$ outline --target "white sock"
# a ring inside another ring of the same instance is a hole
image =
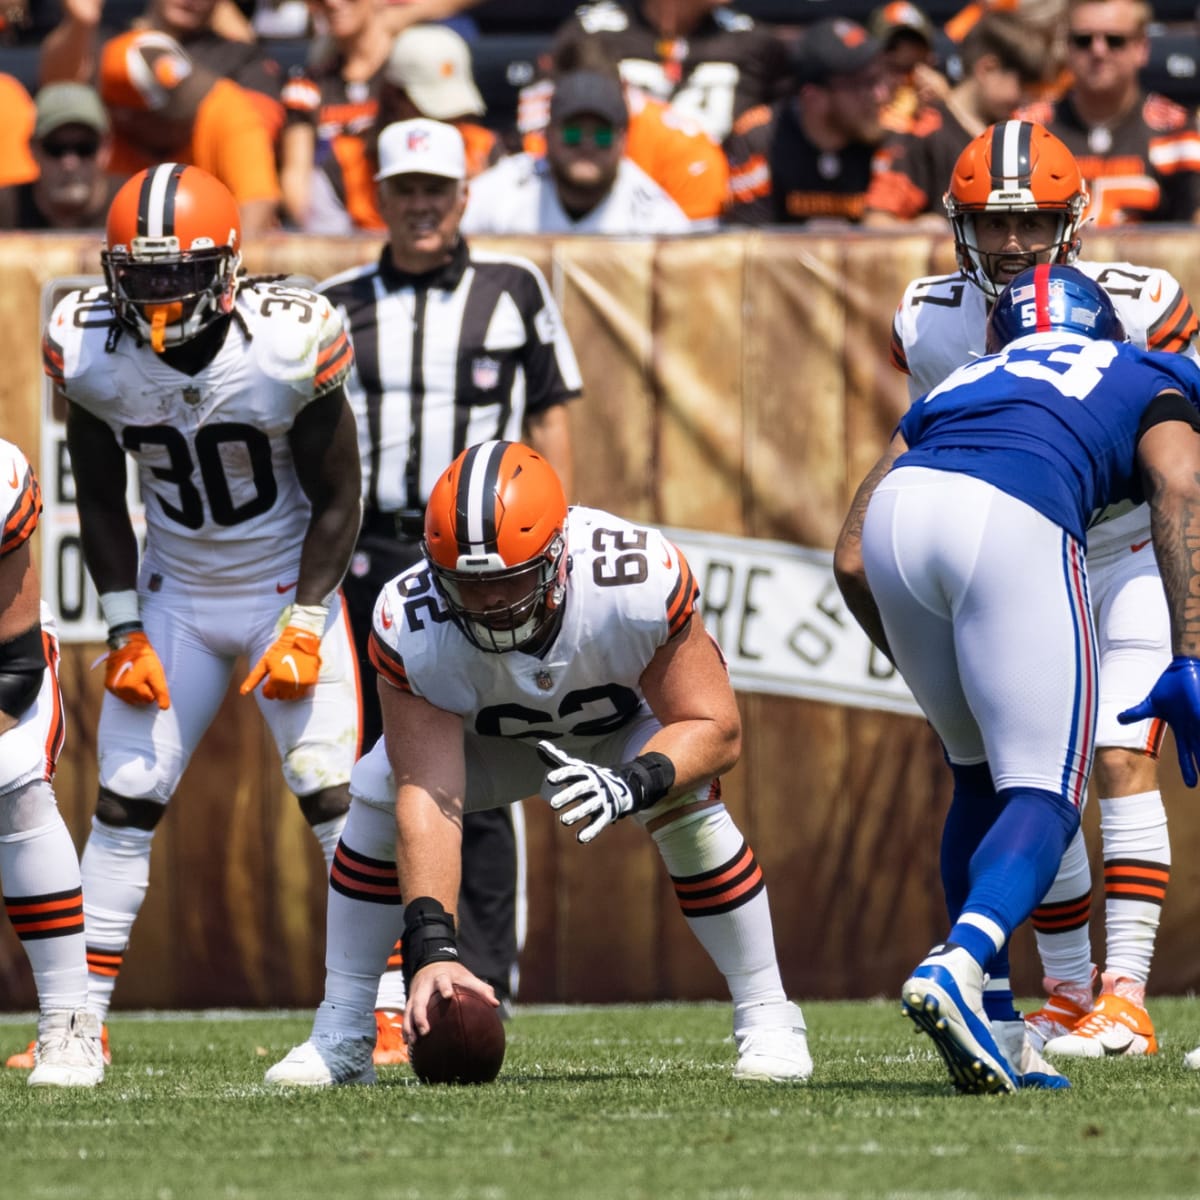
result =
[[[1093,967],[1091,954],[1089,917],[1091,898],[1091,876],[1083,833],[1078,830],[1064,853],[1053,884],[1031,917],[1044,976],[1084,988],[1091,994]]]
[[[381,976],[403,928],[403,914],[395,872],[395,821],[392,814],[353,799],[331,869],[326,926],[326,966],[325,1003],[357,1025],[364,1014],[370,1016],[372,1029]]]
[[[736,1011],[745,1007],[786,1002],[775,949],[767,895],[758,863],[724,805],[695,812],[663,827],[652,834],[670,876],[686,922],[727,981]]]
[[[49,823],[0,837],[0,873],[6,910],[31,966],[40,1011],[82,1008],[87,1000],[88,986],[79,863],[71,836],[56,809]]]
[[[1156,791],[1099,800],[1105,877],[1106,945],[1105,975],[1124,976],[1143,984],[1148,980],[1171,864],[1167,819],[1160,792]]]
[[[149,880],[151,847],[154,831],[128,827],[112,827],[93,817],[92,830],[85,847],[81,862],[89,972],[88,1009],[104,1021],[107,1016],[113,992],[135,920],[145,898]]]

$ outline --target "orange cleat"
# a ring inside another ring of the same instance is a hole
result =
[[[1093,1010],[1067,1034],[1048,1041],[1045,1047],[1046,1054],[1069,1057],[1098,1058],[1114,1056],[1144,1056],[1157,1054],[1157,1042],[1152,1020],[1145,1008],[1122,996],[1106,992],[1100,996]]]
[[[1048,1042],[1071,1033],[1078,1023],[1090,1015],[1090,1010],[1067,996],[1052,992],[1041,1009],[1024,1014],[1026,1029],[1034,1049],[1041,1050]]]
[[[409,1062],[408,1048],[403,1036],[403,1012],[378,1008],[375,1012],[377,1031],[377,1039],[373,1055],[373,1063],[378,1066],[403,1065]]]
[[[29,1043],[25,1050],[16,1052],[8,1057],[4,1065],[8,1069],[32,1070],[36,1064],[35,1057],[36,1039]],[[101,1032],[101,1041],[104,1065],[111,1065],[111,1053],[107,1025],[102,1025]]]

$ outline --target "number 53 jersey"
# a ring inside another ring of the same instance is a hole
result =
[[[585,754],[588,746],[648,712],[639,680],[655,653],[689,623],[700,595],[693,574],[680,552],[657,530],[628,522],[599,509],[571,507],[566,526],[570,566],[563,619],[555,639],[543,655],[483,652],[459,631],[433,582],[427,562],[419,563],[385,585],[376,604],[370,651],[373,664],[390,683],[464,719],[467,730],[481,736],[524,739],[529,744],[544,736],[554,738],[569,754]]]
[[[310,509],[295,469],[288,434],[303,407],[343,383],[354,358],[339,315],[326,299],[300,287],[249,281],[240,286],[224,342],[212,361],[194,375],[179,371],[118,323],[104,287],[69,293],[55,306],[43,338],[43,367],[65,397],[108,425],[117,441],[136,460],[147,529],[146,563],[165,575],[200,588],[283,576],[297,567]]]

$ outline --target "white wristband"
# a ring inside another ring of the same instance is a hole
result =
[[[109,630],[119,627],[140,624],[140,614],[137,590],[123,590],[100,594],[99,601],[105,622]]]
[[[329,604],[319,604],[315,605],[292,605],[286,624],[313,634],[319,638],[323,636],[328,615]]]

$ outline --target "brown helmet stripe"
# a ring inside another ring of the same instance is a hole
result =
[[[511,442],[487,441],[470,448],[465,454],[456,489],[454,531],[460,555],[477,555],[497,552],[496,496],[501,462]]]
[[[156,238],[174,236],[175,201],[180,177],[186,169],[186,164],[167,163],[158,165],[147,172],[139,191],[137,218],[137,236]]]

